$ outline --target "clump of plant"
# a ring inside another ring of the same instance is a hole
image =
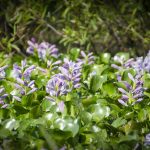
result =
[[[149,148],[149,136],[150,130],[149,119],[150,105],[149,101],[150,93],[150,86],[149,82],[150,78],[149,71],[149,52],[146,57],[136,58],[129,58],[128,53],[121,53],[117,54],[113,57],[108,53],[101,54],[100,56],[95,56],[92,52],[87,53],[80,51],[68,54],[63,54],[59,52],[55,45],[45,42],[38,43],[33,39],[27,43],[29,44],[26,52],[30,55],[20,61],[19,57],[14,55],[13,64],[7,63],[0,67],[0,143],[2,149],[33,149],[115,149],[121,149],[122,146],[125,150],[132,149],[144,148]]]

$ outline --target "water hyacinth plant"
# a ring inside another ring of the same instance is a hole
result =
[[[56,45],[48,43],[49,42],[41,42],[40,44],[36,43],[35,39],[33,37],[32,39],[28,41],[28,44],[29,46],[26,51],[28,51],[26,52],[33,55],[37,55],[35,54],[37,53],[39,59],[44,61],[47,62],[47,60],[51,57],[58,58],[59,54],[58,56],[58,48],[56,48]]]
[[[32,40],[27,41],[28,45],[28,46],[27,50],[26,50],[28,54],[32,54],[33,55],[36,49],[37,51],[38,47],[38,43],[37,45],[35,38],[30,39]]]
[[[75,62],[67,60],[69,59],[64,59],[64,63],[62,67],[59,67],[59,69],[63,75],[65,80],[68,82],[69,87],[70,91],[74,88],[79,88],[80,86],[80,79],[81,81],[80,75],[81,77],[82,62],[75,63]]]
[[[23,79],[27,81],[30,81],[30,77],[33,70],[36,68],[35,65],[32,65],[28,67],[27,62],[26,64],[26,60],[22,60],[21,62],[21,66],[19,66],[16,64],[13,65],[13,77],[15,77],[17,79]]]
[[[150,59],[150,50],[145,58],[143,57],[137,57],[134,59],[132,58],[126,61],[117,56],[114,57],[114,59],[118,61],[121,65],[120,66],[117,64],[112,64],[111,66],[116,69],[118,70],[130,68],[134,68],[136,71],[137,72],[141,74],[144,74],[142,73],[146,72],[150,73],[150,63],[149,65]]]
[[[142,101],[143,100],[144,92],[143,94],[144,90],[143,85],[142,76],[138,74],[137,74],[134,78],[132,74],[128,73],[128,76],[129,78],[132,82],[132,84],[131,84],[126,81],[122,81],[125,85],[127,90],[126,90],[122,88],[118,88],[118,89],[122,94],[121,98],[118,100],[121,104],[125,106],[132,105],[133,105]],[[118,80],[121,81],[121,79]]]
[[[46,88],[46,92],[52,97],[57,97],[62,95],[67,94],[68,90],[68,86],[66,81],[65,80],[64,76],[61,74],[57,74],[53,76],[48,82]]]
[[[88,54],[87,54],[83,51],[81,51],[81,53],[82,59],[79,59],[78,57],[78,62],[81,62],[82,64],[89,65],[93,64],[94,62],[95,57],[94,57],[92,52]]]
[[[69,87],[63,75],[64,74],[57,74],[53,76],[48,82],[46,86],[46,92],[51,96],[46,96],[47,99],[51,101],[55,101],[57,103],[59,110],[63,113],[65,105],[64,102],[59,99],[59,97],[68,93],[69,91]]]
[[[35,86],[34,82],[36,81],[30,79],[30,78],[32,71],[34,71],[36,67],[35,66],[35,65],[28,66],[26,62],[26,60],[22,60],[24,61],[21,61],[21,66],[19,66],[16,64],[13,65],[13,77],[14,77],[16,81],[15,86],[16,89],[11,92],[11,95],[13,95],[13,98],[19,101],[21,101],[21,98],[20,97],[24,95],[28,95],[35,92],[38,89]],[[17,96],[15,90],[16,91],[20,92],[18,93],[17,94],[18,94]]]

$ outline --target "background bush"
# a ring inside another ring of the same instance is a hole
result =
[[[2,50],[13,51],[11,50],[24,51],[27,45],[26,41],[32,37],[34,37],[40,41],[45,40],[50,42],[59,44],[63,51],[68,50],[75,47],[80,48],[83,50],[91,50],[99,53],[102,51],[109,51],[113,53],[117,51],[132,51],[139,55],[143,54],[150,46],[150,20],[149,22],[150,14],[150,2],[147,0],[128,0],[124,1],[114,0],[116,1],[108,0],[45,0],[47,1],[41,0],[0,0],[0,49]]]

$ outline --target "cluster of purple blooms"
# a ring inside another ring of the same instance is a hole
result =
[[[62,67],[59,67],[59,69],[61,73],[55,75],[49,80],[47,85],[46,88],[47,93],[49,93],[49,95],[53,97],[57,97],[65,94],[69,92],[74,88],[79,88],[80,86],[79,80],[80,82],[80,80],[82,63],[78,62],[79,63],[72,62],[74,61],[69,61],[68,59],[64,59],[64,63]]]
[[[145,58],[141,57],[136,58],[136,59],[137,60],[133,61],[132,65],[131,63],[132,67],[134,67],[137,72],[141,72],[143,74],[145,72],[146,72],[150,73],[150,62],[149,64],[150,60],[150,50],[149,52]]]
[[[46,61],[47,61],[50,56],[56,58],[58,57],[58,48],[56,48],[56,46],[47,42],[44,42],[46,41],[39,43],[41,44],[36,43],[35,39],[33,38],[27,42],[29,46],[27,49],[27,53],[34,55],[36,54],[34,53],[37,53],[39,58],[40,59]]]
[[[72,61],[67,60],[69,59],[64,59],[64,63],[62,67],[59,67],[59,69],[61,73],[59,73],[51,77],[51,78],[48,82],[46,87],[46,91],[50,96],[51,97],[46,97],[51,100],[55,100],[55,98],[60,97],[58,96],[64,95],[71,91],[72,91],[73,88],[79,88],[80,86],[80,82],[79,84],[81,73],[81,67],[82,63],[80,62],[76,63]],[[61,112],[63,112],[64,108],[64,102],[62,101],[61,100],[58,104],[58,106]]]
[[[52,77],[48,82],[46,88],[46,92],[52,97],[57,97],[65,94],[68,93],[68,86],[66,82],[65,83],[65,79],[63,75],[59,73],[60,74],[57,74],[53,76]]]
[[[47,69],[41,68],[42,67],[38,67],[36,68],[42,72],[47,74],[49,72],[54,70],[58,68],[58,64],[59,65],[63,62],[60,60],[54,62],[49,60],[47,62]]]
[[[135,59],[132,58],[126,61],[117,56],[114,57],[114,59],[118,61],[121,65],[121,66],[114,64],[111,65],[112,67],[119,70],[125,68],[125,69],[128,68],[133,68],[138,72],[136,73],[144,74],[142,73],[146,72],[150,73],[150,62],[149,64],[150,60],[150,50],[145,58],[141,57],[138,57]]]
[[[137,75],[134,78],[129,72],[128,77],[132,80],[133,84],[131,85],[126,81],[122,81],[125,85],[127,90],[121,89],[123,88],[118,88],[118,90],[122,93],[122,97],[118,100],[122,105],[128,106],[128,104],[130,104],[134,105],[134,104],[139,102],[143,100],[144,93],[143,95],[144,89],[143,84],[142,77],[144,73],[145,72],[146,72],[150,73],[150,50],[145,58],[141,57],[138,57],[135,59],[132,58],[126,61],[116,56],[115,58],[120,64],[120,66],[115,64],[112,64],[111,66],[116,69],[119,70],[125,69],[132,68],[135,70]],[[121,81],[121,79],[119,76],[118,80]]]
[[[122,93],[122,94],[121,98],[117,101],[120,101],[118,102],[125,106],[132,105],[133,105],[137,103],[142,101],[143,100],[144,92],[142,77],[140,74],[137,74],[134,78],[132,74],[128,73],[128,76],[129,78],[132,82],[132,84],[131,84],[126,81],[122,81],[120,76],[118,76],[118,81],[123,83],[125,85],[126,89],[120,88],[117,89]]]
[[[84,51],[81,51],[81,53],[82,59],[77,58],[79,59],[77,59],[79,63],[80,61],[81,63],[86,65],[90,65],[94,63],[95,57],[94,57],[92,52],[87,55]]]
[[[38,89],[35,86],[34,82],[35,82],[34,80],[30,80],[30,77],[33,70],[35,70],[36,67],[33,65],[32,65],[28,67],[27,62],[26,64],[26,60],[22,60],[24,61],[21,61],[21,66],[19,66],[16,64],[13,65],[13,78],[14,76],[16,81],[15,85],[16,89],[14,90],[18,89],[16,90],[20,92],[19,93],[18,92],[16,96],[16,92],[12,91],[11,94],[12,96],[13,94],[13,98],[19,101],[21,101],[21,98],[20,97],[24,95],[28,95],[36,91]]]

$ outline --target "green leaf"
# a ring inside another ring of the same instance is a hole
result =
[[[5,120],[4,124],[6,125],[4,125],[6,129],[13,130],[13,129],[16,130],[19,126],[19,122],[17,120],[13,119],[7,119],[9,120]]]
[[[88,112],[90,112],[92,116],[92,120],[98,122],[102,120],[104,118],[109,116],[110,112],[110,108],[106,106],[102,106],[99,104],[95,104],[91,105],[88,109]]]
[[[71,132],[72,137],[73,137],[78,133],[79,129],[78,119],[73,120],[73,119],[68,117],[66,118],[59,118],[55,120],[53,125],[54,127],[55,128],[56,128],[62,131],[67,131]]]
[[[0,109],[0,119],[4,119],[8,118],[9,114],[10,116],[10,111],[7,109]]]
[[[121,136],[118,142],[118,143],[130,141],[138,141],[139,137],[136,133],[132,135]]]
[[[24,114],[29,112],[30,111],[24,108],[25,107],[18,105],[16,105],[13,107],[16,112],[17,116],[18,115]]]
[[[9,135],[11,135],[10,130],[9,130],[5,128],[0,128],[0,139],[8,138]]]
[[[104,93],[107,95],[111,96],[109,97],[117,96],[118,91],[117,91],[116,87],[113,83],[109,82],[105,82],[107,83],[104,83],[102,88]]]
[[[95,65],[92,67],[91,72],[93,72],[97,75],[101,75],[104,70],[108,68],[109,67],[103,64],[99,65]]]
[[[84,123],[87,124],[92,120],[92,114],[88,112],[85,111],[81,113],[81,118]]]
[[[34,106],[30,111],[29,116],[32,118],[36,118],[41,116],[42,114],[41,107],[39,106]]]
[[[36,77],[35,84],[39,87],[37,88],[41,88],[46,85],[47,81],[47,80],[44,75],[39,75]]]
[[[97,100],[97,97],[95,96],[88,96],[88,97],[82,100],[82,104],[86,107],[92,104],[95,104]]]
[[[21,102],[22,105],[28,107],[26,106],[31,106],[33,102],[35,99],[35,98],[34,94],[30,94],[32,95],[23,96]]]
[[[48,112],[46,111],[50,111],[51,108],[53,108],[51,107],[57,103],[47,100],[43,100],[42,105],[41,103],[42,110]]]
[[[102,84],[107,81],[107,76],[105,75],[103,76],[96,75],[92,76],[92,78],[90,84],[90,90],[93,92],[95,92],[102,87]]]
[[[70,50],[70,54],[71,60],[75,60],[74,61],[78,58],[80,51],[80,49],[78,48],[73,48]]]
[[[117,128],[123,125],[127,122],[124,118],[123,120],[121,116],[120,118],[117,118],[114,122],[113,120],[112,126],[116,128]]]
[[[147,115],[148,113],[146,109],[141,109],[138,113],[138,120],[141,122],[145,121],[146,119],[147,121]]]
[[[105,64],[109,64],[111,56],[111,54],[109,53],[102,53],[100,56],[100,58],[101,62]]]

